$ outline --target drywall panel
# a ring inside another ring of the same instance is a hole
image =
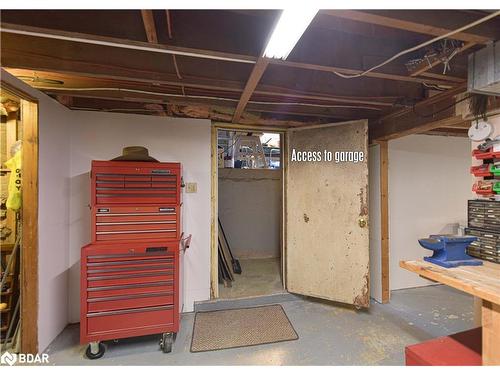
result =
[[[276,258],[280,256],[280,226],[282,189],[281,170],[267,169],[254,170],[244,169],[227,169],[219,169],[218,180],[218,213],[234,256],[238,258]]]
[[[369,211],[370,215],[369,228],[370,260],[370,293],[371,297],[378,302],[382,303],[382,283],[381,246],[381,203],[380,196],[381,192],[380,181],[380,145],[369,145],[369,156],[368,160],[369,178]]]
[[[430,234],[449,233],[457,229],[455,223],[466,224],[467,200],[471,197],[470,156],[470,142],[468,138],[419,135],[413,135],[395,140],[389,141],[389,196],[390,284],[390,290],[429,285],[433,283],[399,267],[399,261],[406,259],[419,259],[432,253],[418,245],[417,240]]]
[[[188,194],[183,191],[183,232],[193,235],[191,246],[185,254],[183,268],[183,291],[184,311],[192,311],[194,301],[209,299],[210,267],[210,120],[185,119],[98,112],[74,112],[74,118],[71,124],[71,169],[70,236],[69,259],[70,270],[69,285],[69,313],[70,322],[79,322],[79,288],[80,248],[90,241],[90,214],[88,206],[90,202],[90,186],[89,173],[91,160],[108,160],[121,154],[123,146],[140,145],[147,147],[151,155],[161,161],[177,161],[182,163],[184,182],[197,182],[197,192]]]
[[[68,293],[68,255],[69,235],[68,231],[69,221],[69,146],[71,118],[71,112],[66,108],[46,95],[28,86],[2,69],[1,74],[3,80],[39,100],[39,207],[38,218],[39,232],[38,251],[39,302],[38,319],[38,344],[40,353],[62,330],[67,325],[68,319],[67,297]]]

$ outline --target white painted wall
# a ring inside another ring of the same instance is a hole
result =
[[[184,258],[184,311],[192,311],[194,301],[210,299],[210,165],[210,120],[183,119],[111,113],[85,112],[73,112],[73,119],[71,125],[71,163],[70,176],[71,182],[69,268],[69,322],[79,322],[79,308],[80,248],[90,241],[90,212],[88,206],[90,202],[90,186],[89,173],[91,160],[108,160],[121,154],[123,147],[130,145],[143,145],[149,149],[150,155],[161,161],[177,161],[182,162],[184,181],[198,183],[197,193],[183,194],[183,232],[193,234],[192,243]]]
[[[467,201],[471,196],[471,178],[469,172],[471,160],[469,138],[417,135],[412,135],[389,142],[389,183],[390,283],[390,290],[428,285],[432,283],[399,267],[399,260],[419,259],[432,253],[418,245],[417,239],[438,233],[449,233],[452,229],[448,224],[455,223],[466,224]]]
[[[245,169],[221,168],[218,174],[218,213],[234,256],[238,258],[280,258],[280,230],[282,187],[281,175],[283,170],[273,169],[259,169],[253,170]]]
[[[70,130],[72,123],[70,111],[51,98],[25,84],[2,69],[0,74],[3,80],[39,100],[39,202],[38,223],[39,227],[38,260],[39,293],[38,302],[38,340],[39,350],[43,351],[48,345],[62,330],[67,325],[68,319],[67,297],[68,293],[68,255],[69,235],[68,231],[69,219],[69,185],[70,151],[69,146]]]
[[[378,302],[382,302],[381,251],[381,204],[380,195],[381,191],[380,182],[380,146],[377,144],[369,146],[368,164],[369,172],[369,235],[370,257],[369,261],[370,267],[370,296]]]

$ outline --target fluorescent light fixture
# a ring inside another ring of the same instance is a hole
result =
[[[318,9],[291,8],[283,10],[264,52],[264,57],[279,59],[285,60],[296,44],[318,11]]]

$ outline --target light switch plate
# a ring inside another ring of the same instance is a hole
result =
[[[196,193],[197,191],[197,183],[193,182],[187,182],[186,185],[186,193]]]

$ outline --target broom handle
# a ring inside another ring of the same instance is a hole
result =
[[[223,233],[224,241],[225,241],[227,246],[229,250],[229,252],[233,260],[235,259],[233,255],[229,244],[227,240],[227,238],[224,231],[222,224],[220,220],[220,218],[218,218],[218,222],[221,229],[222,235]]]

